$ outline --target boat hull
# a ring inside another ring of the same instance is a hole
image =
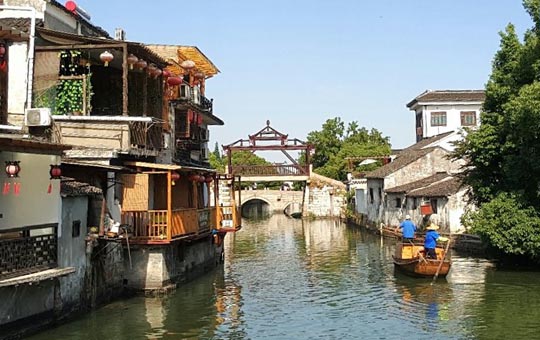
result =
[[[436,274],[440,265],[439,276],[443,277],[447,275],[451,267],[451,261],[445,258],[444,250],[441,248],[436,248],[437,259],[427,259],[423,253],[423,246],[410,244],[398,244],[396,248],[396,254],[392,256],[395,268],[407,274],[420,277],[432,277]],[[441,260],[444,259],[441,266]]]

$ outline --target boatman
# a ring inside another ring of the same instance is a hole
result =
[[[411,220],[411,216],[407,214],[404,221],[400,224],[399,228],[403,229],[402,230],[402,238],[404,242],[413,240],[415,236],[415,231],[417,230],[417,226]],[[396,230],[397,232],[397,227]]]
[[[426,227],[426,232],[424,246],[426,257],[432,259],[437,259],[437,255],[435,249],[437,241],[444,242],[448,241],[448,238],[440,236],[437,231],[440,227],[432,221],[428,227]]]

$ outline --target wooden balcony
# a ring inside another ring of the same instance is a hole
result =
[[[216,207],[201,209],[189,208],[172,210],[170,220],[167,210],[125,211],[122,214],[122,224],[126,224],[131,226],[133,234],[131,237],[132,243],[145,243],[150,244],[169,243],[174,240],[178,239],[194,237],[208,232],[214,229],[219,229],[219,224],[216,219]]]
[[[161,123],[154,118],[150,117],[108,116],[52,116],[58,129],[58,138],[60,143],[76,146],[99,149],[109,150],[120,153],[137,155],[141,154],[150,155],[157,155],[159,151],[163,148],[162,127]]]

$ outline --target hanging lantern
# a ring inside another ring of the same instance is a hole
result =
[[[205,182],[207,183],[211,183],[213,180],[213,176],[209,174],[205,177]]]
[[[134,66],[139,60],[135,55],[131,54],[129,54],[129,56],[127,58],[127,62],[129,65],[130,70],[133,70]]]
[[[108,51],[106,51],[100,54],[100,60],[105,63],[104,64],[105,67],[108,67],[110,61],[111,62],[114,58],[113,54]]]
[[[184,60],[180,65],[182,68],[188,71],[189,71],[195,67],[195,62],[194,62],[191,60]]]
[[[138,69],[142,69],[141,70],[147,67],[147,62],[145,60],[141,59],[140,59],[135,63],[135,67]]]
[[[60,165],[55,165],[51,164],[49,174],[50,172],[50,179],[61,179],[61,174],[62,174]]]
[[[162,74],[162,70],[158,68],[156,68],[153,72],[153,74],[151,74],[155,77],[153,78],[157,78]]]
[[[172,174],[171,175],[172,185],[173,185],[177,184],[175,182],[179,180],[181,177],[179,173],[175,171],[174,171],[170,173]]]
[[[163,70],[162,72],[162,76],[165,78],[167,78],[171,76],[171,72],[167,70]]]
[[[147,66],[147,73],[151,76],[152,76],[154,72],[157,68],[155,64],[152,63]]]
[[[199,71],[200,72],[196,72],[194,76],[195,78],[199,80],[203,80],[205,78],[205,74],[203,72]]]
[[[6,49],[4,44],[2,43],[0,43],[0,59],[4,59],[6,53]]]
[[[204,183],[206,179],[204,175],[199,175],[198,182],[200,183]]]
[[[199,179],[199,175],[197,174],[192,174],[189,176],[189,180],[193,182],[197,182]]]
[[[167,79],[167,84],[170,86],[177,86],[183,83],[182,79],[180,77],[172,76]]]
[[[7,176],[10,178],[20,177],[18,175],[21,169],[19,163],[21,162],[19,161],[6,161],[5,171]]]

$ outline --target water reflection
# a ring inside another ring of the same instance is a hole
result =
[[[34,339],[288,339],[466,339],[535,338],[540,330],[540,273],[498,272],[489,261],[453,256],[453,266],[448,276],[431,286],[431,279],[419,279],[394,273],[391,257],[395,247],[394,242],[347,226],[337,221],[301,221],[277,215],[263,221],[245,221],[243,230],[225,238],[225,263],[222,268],[184,286],[172,295],[162,298],[137,298],[111,304],[85,317],[35,337]]]

